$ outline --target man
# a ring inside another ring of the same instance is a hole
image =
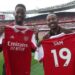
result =
[[[46,35],[44,37],[40,44],[40,45],[35,53],[35,59],[36,59],[43,62],[44,74],[45,75],[51,75],[49,74],[54,75],[65,75],[63,74],[70,75],[74,75],[75,73],[74,71],[75,67],[74,68],[75,62],[74,64],[75,59],[74,61],[75,56],[75,52],[74,48],[75,44],[75,34],[71,32],[73,31],[69,30],[68,30],[64,28],[62,28],[59,26],[58,25],[58,20],[56,15],[54,14],[49,14],[47,17],[47,22],[50,29],[49,33]]]
[[[22,4],[18,4],[17,6],[16,4],[14,16],[15,16],[15,22],[10,25],[14,27],[17,28],[17,27],[20,28],[24,25],[24,21],[26,16],[26,7]],[[35,36],[33,37],[32,35],[32,38],[30,41],[33,42],[32,39],[33,39],[34,40],[35,40]],[[4,66],[4,70],[5,72],[5,68]],[[31,73],[26,74],[29,75]],[[10,29],[10,31],[11,31],[11,30]],[[30,35],[30,37],[31,37],[31,36]]]
[[[58,19],[57,15],[53,13],[49,13],[51,14],[48,14],[46,18],[47,24],[50,29],[48,33],[44,36],[42,40],[50,38],[52,36],[57,35],[61,33],[63,33],[67,34],[73,32],[70,30],[66,29],[59,26],[58,23],[59,22]],[[38,47],[40,44],[40,42],[38,38],[38,32],[39,32],[36,28],[37,35],[36,33],[36,37],[38,41]]]
[[[26,8],[23,4],[19,4],[17,5],[16,5],[14,14],[15,18],[15,22],[9,25],[20,25],[21,26],[25,24],[23,24],[26,16]],[[3,64],[3,75],[7,75],[5,73],[5,66]],[[5,28],[6,27],[2,26],[1,27],[2,32],[1,30],[2,33],[4,30],[2,30],[3,28],[4,27],[5,30]],[[0,52],[2,50],[1,48]],[[1,41],[2,43],[2,38]],[[2,35],[1,37],[3,37]]]
[[[23,4],[20,4],[16,5],[14,14],[15,18],[15,21],[14,22],[9,25],[11,26],[18,25],[19,26],[23,26],[24,25],[24,21],[26,16],[26,8]],[[5,26],[0,26],[0,34],[2,34],[4,32],[5,28]]]
[[[44,36],[43,39],[46,39],[50,37],[51,36],[57,35],[61,33],[63,33],[67,34],[73,32],[70,30],[68,30],[59,26],[58,23],[59,22],[58,19],[57,15],[53,13],[49,14],[48,14],[46,18],[48,26],[50,29],[50,30],[47,35]]]

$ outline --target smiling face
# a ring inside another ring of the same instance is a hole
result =
[[[22,25],[25,19],[26,13],[26,9],[25,8],[21,6],[17,6],[15,9],[15,20],[17,25]]]
[[[54,30],[55,29],[58,27],[58,20],[56,15],[54,14],[49,14],[46,19],[47,21],[47,23],[50,29]]]

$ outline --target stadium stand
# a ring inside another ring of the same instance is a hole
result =
[[[46,18],[47,14],[42,14],[37,16],[31,17],[26,18],[25,22],[26,23],[24,24],[30,28],[34,28],[35,25],[38,30],[39,28],[39,35],[37,36],[42,37],[40,36],[41,34],[43,38],[43,35],[47,34],[45,32],[49,30],[48,26],[47,28]],[[75,31],[75,12],[60,12],[56,13],[58,17],[59,21],[59,25],[68,29],[73,29],[71,30]],[[0,25],[7,25],[12,23],[13,22],[15,21],[13,20],[0,20]]]

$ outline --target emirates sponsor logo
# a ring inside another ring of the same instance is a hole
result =
[[[12,46],[23,47],[28,47],[28,44],[23,43],[15,42],[8,41],[8,46]]]
[[[8,41],[7,44],[10,48],[10,50],[17,51],[24,51],[26,47],[27,49],[28,45],[28,44],[23,43],[15,42]]]

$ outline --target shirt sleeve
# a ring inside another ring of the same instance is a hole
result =
[[[37,48],[35,52],[34,59],[40,61],[42,61],[44,57],[44,51],[42,45],[39,45],[41,46]]]
[[[2,44],[2,42],[5,36],[4,33],[0,36],[0,44]]]
[[[0,51],[2,51],[2,46],[3,40],[5,36],[4,32],[0,37]]]
[[[31,45],[32,49],[36,49],[37,45],[37,40],[36,42],[35,34],[33,34],[31,40]]]

